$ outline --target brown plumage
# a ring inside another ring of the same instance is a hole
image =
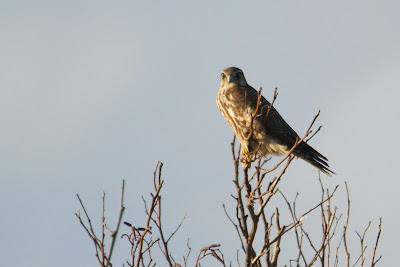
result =
[[[221,75],[220,88],[217,95],[217,104],[218,108],[232,129],[242,146],[242,154],[245,155],[245,160],[250,161],[252,157],[255,153],[260,156],[264,156],[268,154],[286,154],[300,138],[294,130],[290,127],[276,110],[262,95],[257,110],[258,92],[247,83],[243,73],[239,68],[231,67],[222,71]],[[302,141],[293,151],[293,155],[303,159],[323,172],[328,175],[335,174],[328,167],[328,159],[314,149],[306,143]],[[256,109],[258,113],[254,116]]]

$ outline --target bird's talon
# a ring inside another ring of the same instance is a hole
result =
[[[243,151],[242,149],[242,154],[245,156],[241,158],[238,160],[242,162],[242,167],[245,168],[249,168],[251,167],[251,163],[256,160],[253,160],[252,154],[250,154],[250,153],[246,151],[248,153],[244,154]]]

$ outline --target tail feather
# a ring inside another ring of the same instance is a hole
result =
[[[293,154],[296,156],[301,158],[320,170],[321,171],[327,175],[330,176],[335,173],[329,169],[329,164],[327,163],[328,159],[321,154],[306,143],[302,142],[294,149]]]

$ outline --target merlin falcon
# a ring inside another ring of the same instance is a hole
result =
[[[287,154],[300,138],[297,134],[285,121],[274,107],[252,87],[247,82],[241,69],[235,67],[231,67],[222,71],[221,75],[220,86],[216,100],[218,109],[232,129],[242,147],[241,152],[245,157],[242,159],[244,168],[250,164],[255,154],[262,157],[269,154],[274,155],[280,155]],[[296,146],[292,152],[294,156],[301,158],[309,163],[327,175],[331,176],[334,172],[329,169],[328,159],[318,152],[305,142],[303,141]]]

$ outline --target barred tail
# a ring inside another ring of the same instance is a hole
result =
[[[294,149],[293,154],[296,156],[301,158],[320,170],[321,171],[327,175],[330,176],[335,173],[328,168],[329,166],[327,162],[329,160],[306,143],[302,142]]]

